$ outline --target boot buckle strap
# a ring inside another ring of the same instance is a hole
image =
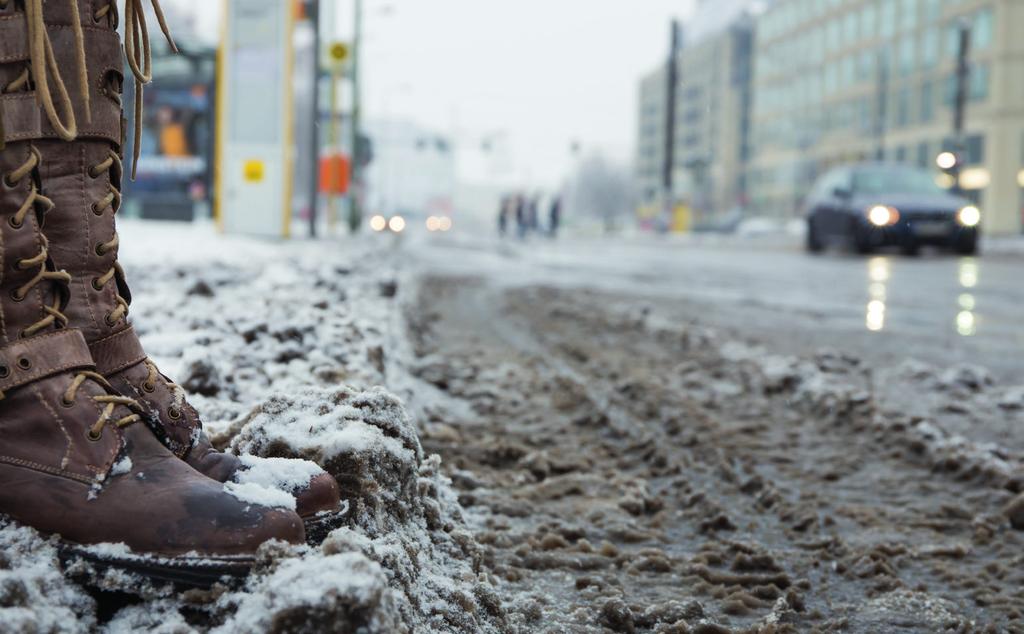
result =
[[[78,137],[105,139],[119,147],[122,141],[121,128],[121,101],[108,95],[102,82],[108,72],[120,73],[121,48],[118,33],[109,29],[85,27],[86,61],[90,71],[90,94],[92,121],[86,122],[84,106],[75,99],[73,105],[78,125]],[[44,117],[34,91],[0,95],[0,145],[17,141],[45,138],[57,138],[58,134]],[[26,35],[27,31],[24,13],[11,16],[0,16],[0,64],[29,60],[29,48]],[[72,63],[68,58],[76,48],[70,30],[57,25],[49,25],[48,29],[57,58],[57,63],[63,66]]]
[[[76,329],[65,329],[24,339],[18,339],[0,347],[0,399],[10,390],[36,381],[43,378],[71,370],[88,370],[94,367],[90,351],[81,332]]]
[[[138,364],[147,358],[145,353],[132,326],[128,327],[102,339],[93,342],[88,345],[98,372],[105,377]]]

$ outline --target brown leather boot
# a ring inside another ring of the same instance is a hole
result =
[[[66,312],[71,326],[82,329],[99,372],[122,394],[136,399],[146,411],[158,438],[178,457],[211,479],[224,482],[237,478],[244,467],[236,456],[213,449],[196,411],[187,401],[183,390],[162,374],[143,349],[127,318],[131,296],[122,270],[117,261],[118,243],[114,216],[121,204],[121,127],[114,129],[106,124],[121,121],[121,54],[116,29],[117,14],[115,1],[79,0],[82,23],[86,24],[84,52],[91,93],[92,127],[79,126],[77,139],[69,144],[56,140],[41,148],[47,159],[42,169],[48,194],[56,205],[48,218],[45,230],[56,266],[66,269],[75,279]],[[291,491],[310,534],[324,536],[339,520],[340,496],[338,484],[323,470]],[[128,47],[129,65],[136,77],[136,104],[141,100],[141,85],[148,80],[148,49]],[[60,25],[61,2],[47,9],[47,22]],[[71,69],[74,61],[57,49],[57,58]],[[134,18],[126,15],[129,43],[132,39]],[[80,99],[75,99],[76,112],[82,111]],[[149,38],[137,39],[145,44]]]
[[[290,510],[263,505],[197,472],[162,445],[142,420],[142,413],[131,399],[117,393],[97,371],[81,329],[69,328],[65,312],[73,278],[53,265],[42,229],[45,214],[53,209],[40,168],[49,158],[41,148],[54,146],[56,164],[84,162],[86,149],[48,140],[75,132],[76,122],[58,64],[39,63],[38,54],[49,58],[74,36],[70,28],[43,25],[40,0],[0,1],[0,314],[0,498],[0,512],[45,533],[59,535],[65,553],[144,573],[158,579],[206,586],[223,575],[245,575],[260,544],[272,538],[301,543],[305,533],[299,517]],[[117,139],[120,128],[116,108],[104,113],[97,98],[91,123],[77,130]],[[110,50],[116,50],[116,36],[110,29],[86,31],[86,38],[100,38]],[[63,3],[47,2],[47,10],[58,14]],[[88,547],[107,542],[124,546]]]

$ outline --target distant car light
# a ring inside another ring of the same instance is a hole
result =
[[[405,219],[400,216],[393,216],[388,222],[388,226],[390,230],[396,233],[399,233],[403,231],[406,225]]]
[[[899,218],[899,214],[896,209],[882,205],[875,205],[868,209],[867,216],[869,221],[874,225],[878,227],[888,226],[896,223]]]
[[[438,219],[439,229],[446,232],[450,230],[452,226],[452,222],[450,217],[446,216],[442,216]]]
[[[941,169],[948,170],[954,167],[957,163],[957,157],[953,152],[945,151],[939,154],[936,158],[936,165]]]
[[[975,227],[980,223],[981,217],[981,212],[975,205],[968,205],[959,210],[957,217],[960,224],[966,227]]]
[[[387,227],[387,222],[383,215],[375,215],[370,219],[369,223],[372,230],[378,232],[382,231]]]
[[[440,223],[439,219],[434,216],[429,216],[426,221],[426,227],[428,231],[433,232],[437,231],[439,229]]]

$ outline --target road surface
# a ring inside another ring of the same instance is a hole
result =
[[[612,290],[686,320],[695,319],[772,342],[779,351],[810,352],[825,346],[852,352],[887,366],[911,357],[941,365],[972,363],[987,367],[1001,380],[1024,383],[1022,308],[1024,304],[1024,256],[963,257],[934,253],[915,258],[890,253],[865,257],[834,253],[811,257],[797,247],[754,239],[691,243],[645,238],[618,243],[600,240],[553,242],[538,240],[528,243],[482,243],[470,240],[417,241],[409,247],[415,265],[431,271],[465,272],[484,271],[493,280],[511,284],[542,284]]]
[[[407,400],[420,422],[424,449],[441,454],[512,621],[526,631],[784,632],[1021,631],[1024,534],[1006,520],[1023,485],[1020,403],[995,404],[1003,382],[1019,379],[1018,262],[1010,259],[808,257],[791,249],[759,246],[584,242],[509,244],[410,240],[397,250],[406,274],[402,333],[409,337]],[[966,366],[947,366],[967,361],[994,367],[995,378]]]

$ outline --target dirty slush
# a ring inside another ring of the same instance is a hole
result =
[[[348,505],[347,522],[317,547],[266,544],[254,575],[241,587],[179,593],[118,574],[59,567],[52,542],[8,521],[0,529],[0,620],[11,630],[215,632],[813,632],[1024,631],[1024,510],[1021,447],[1005,434],[975,436],[967,410],[998,418],[1008,431],[1023,422],[1024,394],[1000,387],[979,367],[936,368],[915,362],[869,371],[855,357],[828,351],[800,359],[708,324],[675,322],[627,297],[577,288],[500,287],[481,277],[406,271],[392,252],[319,245],[237,243],[229,250],[195,243],[188,254],[165,249],[177,275],[148,276],[140,263],[170,242],[154,229],[126,224],[140,250],[123,256],[142,297],[132,315],[148,349],[195,397],[215,445],[238,454],[312,459],[338,478]],[[153,330],[157,323],[179,324],[177,331]],[[157,319],[170,304],[176,319]]]

